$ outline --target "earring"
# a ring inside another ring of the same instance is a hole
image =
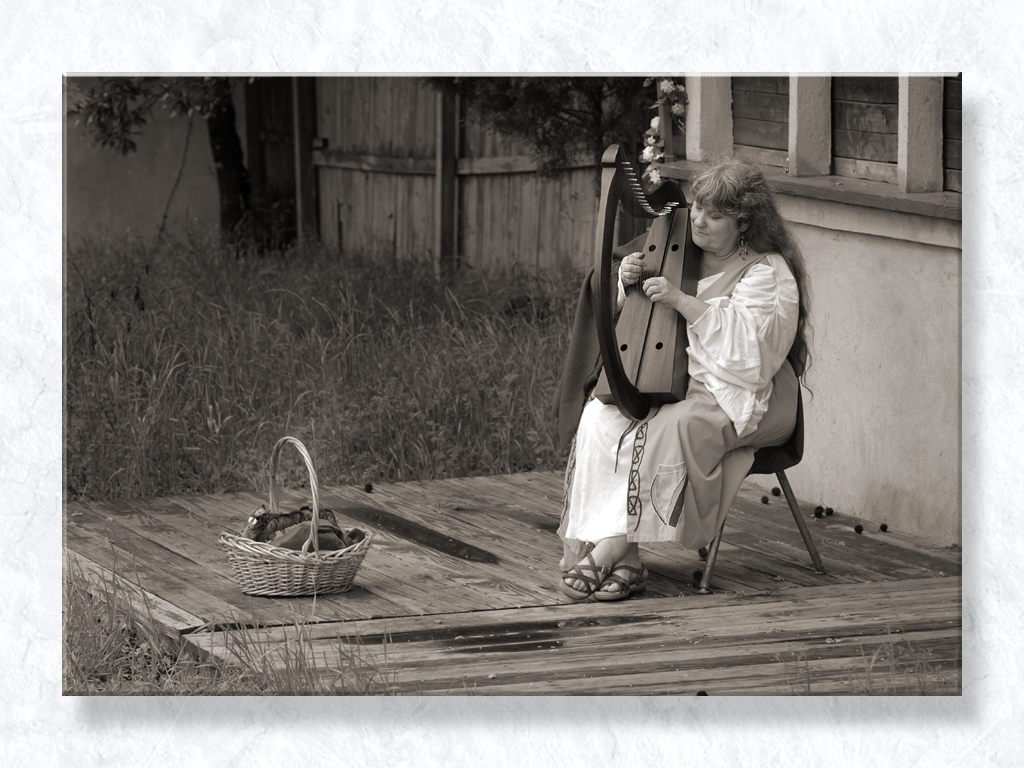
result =
[[[745,233],[741,232],[738,239],[738,246],[740,250],[740,254],[744,259],[748,255],[747,240]]]

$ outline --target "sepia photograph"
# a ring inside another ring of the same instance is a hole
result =
[[[964,692],[962,557],[962,72],[649,74],[503,75],[67,74],[63,80],[62,696],[69,697],[168,696],[692,696],[961,697]]]
[[[249,4],[116,0],[102,4],[4,5],[0,59],[0,249],[6,281],[0,323],[0,481],[4,510],[0,765],[440,768],[661,765],[1012,768],[1023,754],[1021,525],[1024,346],[1024,272],[1018,238],[1024,141],[1019,52],[1024,15],[1013,3],[619,3],[549,0],[288,0]]]

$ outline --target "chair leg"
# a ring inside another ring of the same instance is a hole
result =
[[[724,521],[722,527],[719,531],[718,534],[712,541],[708,550],[705,566],[699,587],[699,594],[709,594],[712,574],[717,557],[724,529]]]
[[[813,542],[806,524],[800,513],[797,502],[784,472],[780,470],[776,474],[787,501],[812,561],[814,569],[817,574],[824,574],[825,570],[822,560]]]

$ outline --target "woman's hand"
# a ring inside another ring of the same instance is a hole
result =
[[[621,262],[619,272],[619,276],[623,286],[627,287],[636,283],[639,279],[642,273],[644,256],[642,252],[635,252],[626,256]]]
[[[652,302],[657,303],[664,303],[682,313],[682,302],[683,292],[664,277],[659,276],[645,280],[642,287],[645,293]]]

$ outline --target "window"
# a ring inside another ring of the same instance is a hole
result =
[[[833,77],[832,85],[832,173],[836,175],[894,183],[898,182],[898,115],[899,79],[895,77]]]
[[[733,131],[734,155],[766,165],[786,167],[789,141],[789,77],[732,77]]]

